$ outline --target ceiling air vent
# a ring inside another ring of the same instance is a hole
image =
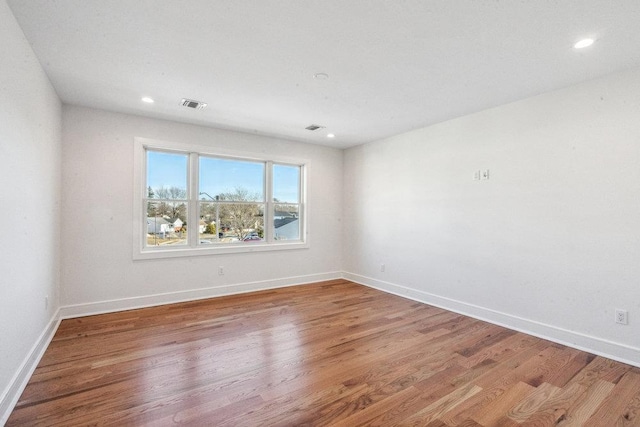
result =
[[[183,106],[194,109],[201,109],[206,108],[207,104],[202,102],[188,99],[182,99],[181,104]]]
[[[320,129],[325,127],[323,126],[322,126],[313,124],[308,126],[305,129],[312,131],[313,131]]]

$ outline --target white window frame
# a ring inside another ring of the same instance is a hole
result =
[[[309,249],[309,211],[307,198],[308,178],[310,161],[281,156],[263,157],[255,154],[215,148],[203,145],[163,141],[146,138],[136,137],[134,141],[133,242],[133,259],[137,260],[197,256],[237,253],[248,253],[281,250]],[[260,242],[244,242],[204,245],[199,245],[199,227],[192,224],[199,224],[198,159],[200,155],[239,160],[263,162],[265,166],[264,195],[265,193],[264,209],[265,239]],[[188,244],[179,246],[146,247],[146,200],[147,189],[146,149],[152,150],[188,154],[188,202],[187,222]],[[300,166],[300,240],[293,241],[281,240],[274,240],[273,231],[273,205],[272,176],[274,164]]]

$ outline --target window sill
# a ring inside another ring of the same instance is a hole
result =
[[[185,247],[177,249],[171,248],[162,248],[146,249],[134,251],[133,258],[135,260],[160,259],[167,258],[177,258],[197,256],[208,256],[222,254],[248,253],[305,249],[309,249],[309,244],[305,242],[299,242],[291,243],[278,243],[262,244],[258,243],[218,245],[214,247],[196,247],[198,248]]]

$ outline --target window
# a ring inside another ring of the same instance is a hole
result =
[[[300,168],[288,165],[273,164],[273,186],[274,190],[273,197],[274,238],[278,240],[300,240]]]
[[[188,154],[182,154],[148,150],[146,158],[147,173],[146,182],[146,243],[146,247],[166,245],[180,246],[188,244],[188,239],[184,231],[184,226],[188,218],[188,201],[187,192],[188,184]],[[180,222],[180,227],[175,226],[176,222]]]
[[[205,156],[199,156],[199,201],[200,235],[199,244],[246,242],[253,242],[264,241],[265,233],[264,221],[265,201],[265,174],[266,166],[264,162],[259,162],[220,158]]]
[[[134,258],[140,259],[149,258],[302,248],[308,247],[306,235],[306,217],[304,207],[306,162],[280,158],[260,159],[224,152],[212,153],[206,147],[172,144],[137,138],[135,151],[136,173],[136,218],[134,228]]]

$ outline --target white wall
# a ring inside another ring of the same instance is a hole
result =
[[[0,0],[0,160],[0,204],[2,211],[0,258],[0,393],[0,426],[7,410],[21,388],[21,382],[27,378],[31,367],[30,362],[37,358],[38,344],[47,343],[40,338],[52,329],[51,321],[57,309],[59,274],[59,219],[61,128],[61,109],[60,102],[5,1]],[[49,304],[45,309],[45,296],[49,296]]]
[[[319,280],[340,275],[342,238],[341,215],[342,191],[342,150],[240,133],[71,106],[63,106],[63,155],[62,260],[63,306],[82,306],[64,308],[62,314],[69,315],[192,298]],[[134,137],[139,137],[204,145],[249,153],[266,153],[310,160],[309,191],[311,245],[309,249],[136,261],[132,260],[133,218],[133,151]],[[224,266],[225,275],[217,275],[217,266]]]
[[[345,271],[354,280],[618,358],[640,365],[640,144],[640,69],[636,69],[347,150],[344,165]],[[614,324],[614,308],[629,309],[629,326]],[[473,181],[474,170],[490,169],[490,180]]]

